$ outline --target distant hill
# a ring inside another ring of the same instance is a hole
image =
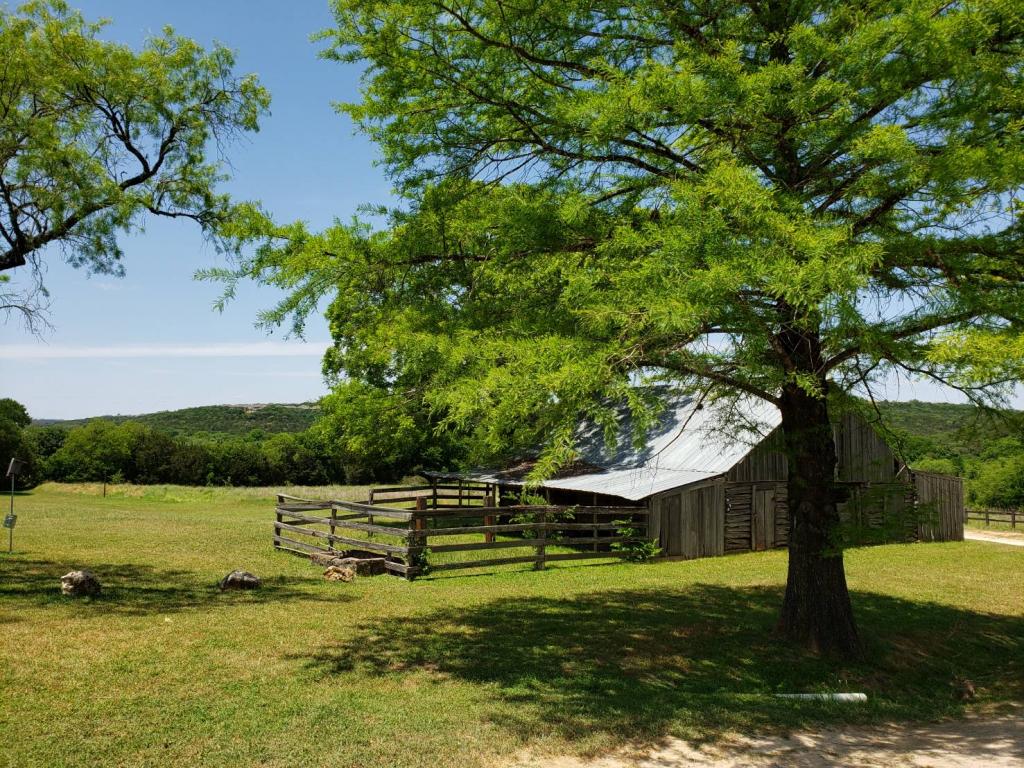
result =
[[[924,402],[915,400],[903,402],[893,401],[879,403],[879,409],[888,425],[898,434],[906,438],[908,457],[912,459],[917,455],[960,456],[982,456],[1001,439],[1024,436],[1024,412],[1011,410],[993,414],[985,412],[970,404]]]
[[[879,402],[879,407],[888,425],[906,440],[906,451],[911,459],[921,455],[980,456],[993,442],[1005,437],[1024,436],[1024,411],[1006,411],[1002,417],[989,415],[968,404],[924,402],[915,400]],[[54,424],[70,427],[82,425],[96,418],[120,423],[131,420],[178,435],[244,435],[253,430],[260,430],[268,434],[283,432],[300,432],[310,427],[319,414],[319,406],[314,403],[295,404],[267,404],[203,406],[139,415],[114,415],[68,420],[37,419],[32,423],[39,426]]]
[[[32,422],[36,426],[57,425],[68,427],[80,426],[97,419],[101,419],[119,423],[134,421],[177,435],[217,434],[224,435],[244,435],[253,430],[260,430],[266,433],[299,432],[309,428],[319,414],[319,406],[314,403],[297,404],[267,404],[203,406],[138,415],[112,415],[70,420],[37,419]]]

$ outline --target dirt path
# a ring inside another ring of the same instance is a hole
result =
[[[1020,546],[1024,547],[1024,534],[1011,532],[995,531],[981,531],[969,529],[965,529],[965,539],[979,541],[984,541],[993,543],[1006,544],[1013,546]]]
[[[851,768],[1024,768],[1024,710],[1014,714],[914,726],[894,725],[882,727],[838,729],[761,738],[737,737],[711,746],[697,747],[679,739],[669,739],[660,747],[638,753],[625,749],[616,754],[588,760],[573,758],[545,758],[520,761],[513,764],[517,768],[688,768],[830,768],[834,766]]]

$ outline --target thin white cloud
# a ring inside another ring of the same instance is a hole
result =
[[[67,359],[159,358],[253,357],[320,357],[329,346],[329,342],[271,342],[185,344],[135,344],[91,346],[32,344],[0,345],[0,360]]]

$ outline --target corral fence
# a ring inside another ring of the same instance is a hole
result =
[[[1024,510],[1012,509],[965,509],[965,519],[969,522],[980,522],[987,526],[994,524],[1008,525],[1012,528],[1016,528],[1018,521],[1024,528]]]
[[[384,558],[387,571],[410,579],[428,572],[522,564],[541,569],[553,562],[630,557],[632,546],[645,543],[649,510],[645,507],[522,505],[495,494],[498,490],[490,486],[452,483],[423,486],[401,486],[373,489],[367,502],[302,499],[285,495],[277,496],[273,542],[277,549],[307,556],[317,553],[366,552]]]

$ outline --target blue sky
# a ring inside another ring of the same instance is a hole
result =
[[[268,336],[252,326],[257,311],[274,303],[275,292],[248,285],[222,315],[211,309],[219,287],[191,279],[195,269],[223,262],[188,222],[150,221],[144,234],[123,239],[127,277],[88,276],[51,257],[46,281],[53,298],[51,321],[55,328],[40,341],[24,331],[15,319],[0,328],[5,353],[0,362],[3,395],[22,401],[34,416],[54,418],[149,411],[201,404],[309,400],[326,392],[320,373],[320,360],[328,335],[324,321],[310,323],[306,343]],[[316,228],[353,215],[360,203],[390,201],[390,184],[373,164],[375,149],[365,138],[354,135],[352,123],[332,109],[331,102],[356,98],[359,69],[321,60],[308,36],[332,23],[326,0],[284,3],[267,0],[190,0],[131,2],[124,0],[72,0],[89,19],[110,18],[104,37],[136,46],[166,25],[207,45],[216,40],[236,50],[238,72],[256,72],[273,97],[271,113],[259,132],[230,149],[233,178],[227,189],[240,199],[260,199],[281,220],[304,219]]]
[[[15,320],[0,326],[0,396],[15,397],[37,418],[71,418],[114,413],[133,414],[202,404],[306,401],[325,394],[319,362],[329,336],[323,319],[309,323],[306,342],[269,336],[253,326],[257,311],[273,304],[277,294],[270,289],[245,286],[222,314],[212,309],[219,287],[191,279],[195,270],[223,263],[188,222],[150,221],[144,234],[123,238],[127,277],[88,276],[51,257],[46,281],[53,295],[52,329],[41,340],[26,333]],[[266,0],[76,0],[71,1],[90,19],[105,17],[112,21],[103,36],[136,46],[166,25],[207,45],[216,40],[236,50],[238,72],[256,72],[273,97],[271,112],[260,133],[231,148],[233,178],[226,188],[239,199],[259,199],[281,220],[305,219],[315,228],[327,225],[335,218],[348,219],[361,204],[390,202],[390,185],[374,162],[377,150],[331,107],[331,102],[357,99],[359,68],[321,60],[308,36],[332,23],[326,0],[299,0],[288,3]],[[956,400],[952,394],[927,385],[893,382],[884,396],[894,399]]]

